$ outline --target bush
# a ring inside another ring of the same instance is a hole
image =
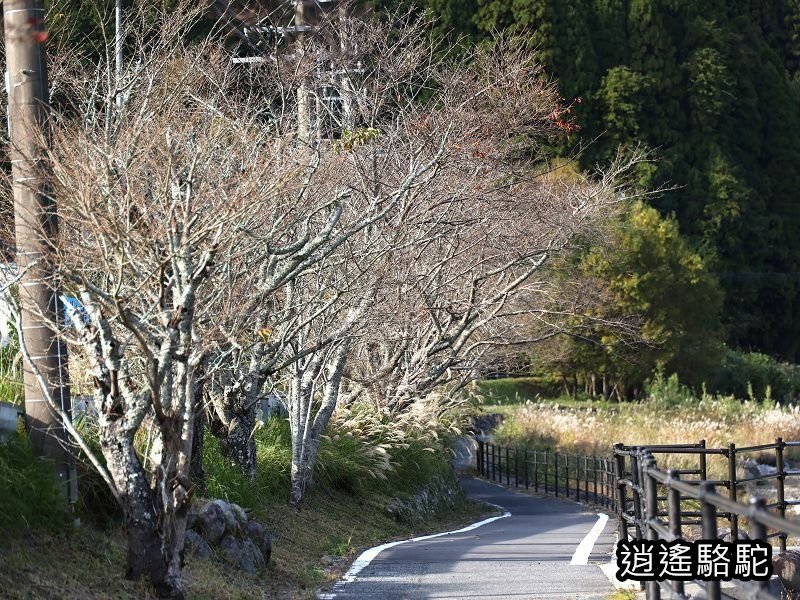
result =
[[[210,497],[223,499],[248,507],[260,506],[267,499],[288,496],[290,476],[291,454],[290,436],[288,423],[285,419],[272,418],[254,433],[256,440],[258,469],[254,481],[243,474],[239,468],[223,455],[217,439],[207,431],[204,438],[204,464],[208,493]]]
[[[772,399],[784,402],[790,402],[800,398],[800,366],[780,362],[765,354],[754,352],[744,352],[727,349],[720,365],[715,374],[710,386],[712,390],[718,393],[732,395],[742,399]]]
[[[350,412],[347,420],[332,423],[322,441],[315,467],[315,485],[323,489],[332,488],[356,495],[410,493],[425,485],[438,475],[449,472],[449,453],[445,451],[446,435],[441,439],[423,437],[410,430],[371,420],[373,416],[362,412],[355,416]],[[272,417],[256,433],[258,468],[255,480],[251,480],[221,454],[218,441],[208,433],[204,440],[204,463],[209,496],[251,507],[262,506],[267,499],[285,500],[289,493],[291,460],[290,430],[288,420]]]
[[[70,516],[66,501],[56,480],[54,466],[51,462],[34,456],[28,439],[22,435],[10,437],[7,441],[0,443],[0,531],[15,531],[30,528],[38,528],[59,532],[70,526]]]
[[[666,409],[696,403],[697,401],[691,389],[687,386],[680,383],[678,375],[674,373],[667,377],[664,376],[663,369],[659,367],[656,371],[652,380],[647,383],[645,387],[647,402],[657,408],[662,408]]]

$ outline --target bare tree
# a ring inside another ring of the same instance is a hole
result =
[[[130,48],[131,65],[123,77],[125,101],[121,108],[115,101],[120,91],[112,60],[94,66],[54,57],[54,71],[65,94],[61,112],[51,118],[52,141],[49,147],[50,188],[59,201],[60,233],[45,258],[66,292],[79,297],[85,310],[72,309],[68,328],[50,323],[65,341],[87,358],[94,380],[98,431],[103,458],[97,457],[52,396],[47,399],[109,486],[122,507],[128,540],[128,577],[149,577],[160,596],[180,598],[184,596],[181,572],[183,541],[192,488],[189,478],[199,369],[210,347],[205,328],[220,291],[207,283],[213,271],[228,269],[246,243],[240,232],[260,229],[267,216],[252,206],[268,206],[275,193],[272,146],[258,142],[261,129],[248,106],[227,91],[236,77],[227,54],[220,52],[213,38],[187,49],[181,40],[200,12],[196,10],[173,15],[149,15],[131,30],[140,36]],[[135,441],[148,419],[159,446],[158,460],[146,467]],[[46,373],[36,373],[44,393],[50,389]],[[27,363],[32,361],[24,337],[20,342]]]
[[[508,41],[453,59],[429,39],[424,26],[405,15],[391,32],[370,18],[347,20],[347,38],[359,40],[357,51],[350,49],[345,63],[326,35],[310,37],[291,62],[276,55],[252,78],[272,94],[272,127],[281,134],[282,166],[291,163],[298,178],[282,187],[282,197],[270,228],[256,235],[262,241],[244,261],[259,266],[258,277],[225,281],[227,310],[218,327],[221,348],[211,368],[213,418],[228,455],[252,476],[255,472],[254,424],[256,399],[269,381],[286,387],[293,436],[292,503],[298,504],[312,477],[318,443],[338,402],[342,379],[347,382],[348,400],[363,394],[398,413],[445,382],[468,377],[481,353],[496,344],[520,343],[553,336],[561,330],[556,322],[526,337],[514,332],[519,314],[544,316],[554,303],[545,300],[555,285],[545,267],[555,254],[569,252],[576,237],[589,235],[625,195],[623,175],[636,160],[614,164],[606,174],[564,182],[540,176],[546,169],[537,148],[564,125],[559,97],[529,51]],[[308,139],[294,120],[299,111],[295,91],[301,82],[321,111],[327,110],[339,132],[336,139]],[[333,88],[352,111],[346,120],[324,99]],[[544,300],[524,308],[518,299],[532,294]],[[362,67],[344,80],[336,75],[355,63]]]

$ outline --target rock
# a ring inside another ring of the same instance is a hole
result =
[[[186,554],[200,558],[208,558],[213,555],[213,551],[211,547],[202,536],[192,529],[187,529],[185,533],[184,546]]]
[[[252,520],[248,523],[246,531],[247,535],[261,552],[265,562],[268,564],[271,556],[272,546],[272,538],[265,526],[254,520]]]
[[[213,502],[208,502],[199,510],[195,528],[209,544],[214,544],[218,543],[225,533],[226,527],[226,521],[225,516],[220,506]]]
[[[243,546],[244,548],[242,560],[239,567],[244,571],[250,573],[255,573],[265,568],[266,566],[266,562],[262,553],[253,542],[251,539],[245,539]]]
[[[224,559],[230,564],[238,569],[248,573],[253,574],[265,567],[266,563],[261,552],[252,541],[248,539],[243,542],[231,535],[225,535],[219,543],[219,549]]]
[[[758,468],[758,464],[751,458],[747,458],[737,465],[737,480],[741,480],[753,477],[761,476]]]
[[[239,532],[239,523],[230,505],[223,500],[219,499],[212,501],[221,509],[225,522],[225,528],[228,533],[235,534]]]
[[[197,522],[198,514],[194,506],[191,506],[187,514],[187,518],[186,527],[188,529],[194,529]]]
[[[240,529],[243,531],[247,528],[248,518],[246,511],[242,507],[232,502],[229,506],[237,521]]]
[[[227,534],[219,541],[218,548],[223,558],[232,565],[239,567],[242,563],[244,552],[244,544],[232,535]]]
[[[800,552],[793,550],[788,550],[773,557],[773,571],[788,590],[793,591],[800,591]]]
[[[720,528],[718,531],[718,539],[727,542],[731,542],[733,541],[730,528]],[[746,531],[739,529],[737,532],[737,540],[750,540],[749,536]]]

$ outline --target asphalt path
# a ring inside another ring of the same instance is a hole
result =
[[[471,498],[497,505],[511,513],[510,517],[499,519],[469,531],[401,544],[383,550],[353,578],[346,578],[338,583],[332,592],[321,597],[342,600],[384,600],[444,598],[455,599],[483,598],[536,599],[607,599],[614,588],[598,567],[610,559],[614,537],[613,519],[603,525],[595,511],[571,501],[537,497],[517,492],[480,480],[465,477],[461,483]],[[582,544],[593,529],[595,534]]]

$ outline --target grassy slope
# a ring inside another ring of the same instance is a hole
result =
[[[486,512],[486,508],[469,502],[459,510],[416,529],[395,523],[383,510],[384,504],[378,499],[356,499],[343,492],[321,492],[310,495],[301,511],[294,510],[282,503],[262,508],[271,516],[266,520],[274,535],[273,559],[265,573],[255,577],[227,570],[224,565],[213,560],[188,559],[184,573],[189,597],[210,600],[264,598],[313,598],[317,588],[333,582],[349,565],[361,549],[392,539],[441,530],[477,520]],[[150,597],[143,583],[124,580],[125,558],[124,538],[120,527],[112,528],[110,532],[85,526],[60,535],[43,532],[4,533],[0,551],[0,596],[11,599],[34,598],[129,599]]]
[[[335,581],[362,549],[393,539],[449,529],[477,520],[492,509],[467,501],[417,527],[396,522],[385,510],[395,494],[409,494],[438,474],[449,471],[446,454],[409,449],[396,455],[397,468],[386,480],[371,476],[371,463],[362,446],[347,435],[326,441],[321,455],[319,481],[307,494],[300,511],[288,507],[288,432],[284,423],[273,423],[258,433],[259,477],[253,482],[221,459],[213,439],[207,437],[206,466],[211,495],[242,504],[271,531],[274,538],[272,560],[264,573],[254,576],[228,571],[222,563],[189,558],[184,575],[189,597],[201,599],[278,598],[312,598],[317,589]],[[86,525],[76,528],[64,524],[71,520],[62,510],[48,466],[34,458],[23,437],[0,448],[0,598],[148,598],[145,584],[125,581],[125,541],[121,526],[108,524],[119,520],[100,481],[85,470],[80,483],[84,501],[78,509]]]

